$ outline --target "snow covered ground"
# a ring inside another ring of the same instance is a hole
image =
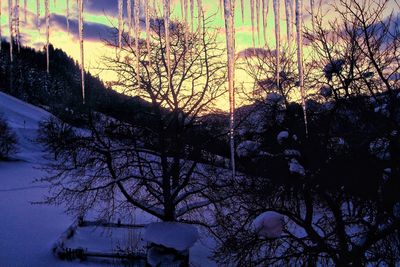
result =
[[[62,207],[56,207],[41,205],[33,205],[32,202],[39,201],[48,190],[43,186],[32,182],[44,175],[40,167],[42,153],[40,146],[33,141],[37,134],[38,122],[52,115],[43,110],[0,92],[0,111],[6,119],[18,139],[18,153],[14,156],[15,160],[7,162],[0,162],[0,266],[72,266],[66,262],[61,262],[50,254],[51,246],[62,232],[71,224],[71,219],[62,212]]]
[[[48,112],[0,92],[0,111],[5,117],[13,131],[17,134],[18,142],[18,153],[14,156],[15,160],[6,162],[0,162],[0,267],[38,266],[98,266],[97,262],[64,262],[54,257],[51,252],[52,245],[74,220],[63,212],[63,206],[58,207],[32,204],[32,202],[40,201],[48,189],[44,186],[32,181],[45,175],[40,168],[43,163],[41,146],[34,142],[40,121],[51,116]],[[197,266],[216,266],[206,258],[210,251],[199,240],[191,250],[191,261]],[[103,247],[110,244],[97,244],[103,240],[108,240],[106,237],[93,240],[83,240],[80,245],[84,245],[88,242]],[[78,230],[78,236],[84,237],[89,235],[80,235]],[[206,243],[211,243],[206,237]],[[76,239],[74,243],[80,241]],[[125,240],[120,240],[122,244]]]

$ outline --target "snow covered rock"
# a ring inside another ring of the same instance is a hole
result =
[[[260,148],[260,144],[257,142],[249,140],[247,140],[242,142],[237,146],[236,151],[237,155],[241,158],[245,157],[249,157],[254,156],[258,154]]]
[[[277,136],[277,140],[279,144],[281,144],[285,141],[284,140],[288,139],[289,135],[290,134],[286,131],[281,131]]]
[[[305,176],[305,171],[304,167],[295,159],[293,158],[289,161],[288,166],[289,164],[289,169],[290,173],[295,174],[297,174],[301,176]]]
[[[370,153],[376,157],[381,160],[388,160],[390,159],[389,146],[389,140],[385,138],[377,138],[370,143],[369,148]]]
[[[283,231],[283,215],[273,211],[268,211],[261,214],[255,218],[252,224],[252,227],[257,234],[261,237],[270,238],[277,238],[281,236]]]
[[[174,249],[178,251],[183,251],[187,250],[193,246],[198,239],[199,235],[196,227],[191,225],[173,222],[160,222],[158,223],[152,223],[147,226],[145,230],[144,236],[144,240],[155,244]]]

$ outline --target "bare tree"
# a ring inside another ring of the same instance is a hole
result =
[[[221,58],[224,54],[224,50],[218,46],[216,33],[207,25],[211,19],[202,18],[202,29],[189,34],[187,27],[180,23],[171,23],[170,35],[171,43],[171,70],[169,78],[165,47],[164,24],[162,20],[152,20],[150,50],[147,49],[145,41],[139,40],[139,55],[127,34],[123,34],[124,42],[122,50],[112,40],[106,43],[117,50],[116,55],[104,57],[105,70],[114,72],[118,78],[116,84],[127,94],[138,96],[147,101],[146,108],[129,117],[123,122],[91,112],[88,117],[88,128],[84,130],[77,130],[60,123],[49,123],[44,126],[44,135],[49,148],[56,153],[57,161],[48,167],[52,174],[44,180],[51,183],[52,193],[47,200],[48,203],[66,203],[70,212],[81,213],[93,208],[100,208],[100,215],[106,217],[116,216],[125,217],[132,216],[131,209],[137,208],[164,221],[189,220],[188,214],[209,205],[207,191],[218,179],[219,174],[205,160],[202,156],[206,146],[204,140],[196,139],[197,131],[201,124],[201,116],[213,110],[215,102],[225,93],[224,84],[226,80],[225,65]],[[134,119],[140,114],[140,119]]]

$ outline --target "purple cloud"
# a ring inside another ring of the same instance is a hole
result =
[[[106,25],[98,23],[88,22],[84,22],[84,36],[85,40],[92,41],[99,41],[103,39],[107,39],[115,35],[115,29]],[[66,17],[64,16],[53,14],[51,17],[51,23],[56,25],[64,31],[66,32],[67,30]],[[70,27],[69,30],[70,34],[72,34],[74,38],[79,39],[78,24],[78,20],[74,19],[70,19],[69,22]]]

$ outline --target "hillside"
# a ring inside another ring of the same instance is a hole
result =
[[[65,206],[51,206],[31,203],[41,201],[48,192],[48,186],[34,180],[44,178],[46,172],[42,169],[47,162],[42,158],[45,152],[40,144],[35,141],[38,135],[39,126],[40,122],[54,116],[45,110],[4,93],[0,92],[0,111],[13,132],[18,136],[17,152],[10,161],[0,163],[0,234],[1,238],[0,247],[0,266],[100,266],[95,262],[86,262],[82,265],[79,261],[70,262],[61,261],[52,255],[51,250],[54,243],[73,221],[75,218],[64,213]],[[85,234],[76,240],[77,245],[101,248],[114,249],[115,244],[125,240],[126,236],[113,237],[110,233],[104,234],[101,230],[97,231],[98,237],[94,240],[88,238]],[[191,252],[193,260],[200,266],[205,263],[209,266],[215,264],[206,259],[209,253],[209,249],[199,242],[193,248]],[[137,211],[138,223],[142,223],[149,217]]]

